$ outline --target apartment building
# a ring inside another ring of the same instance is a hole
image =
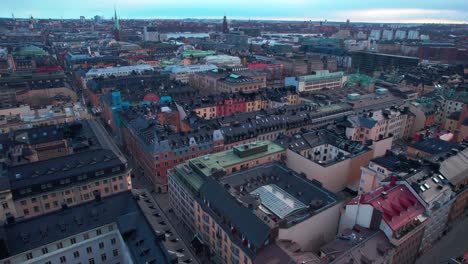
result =
[[[189,84],[199,90],[201,94],[205,95],[212,94],[217,94],[225,92],[243,92],[250,93],[266,87],[266,75],[265,73],[247,70],[232,72],[217,70],[206,72],[200,72],[190,75]]]
[[[345,105],[336,105],[332,107],[315,108],[311,106],[301,105],[291,105],[282,107],[251,112],[245,112],[213,119],[206,122],[199,122],[198,118],[188,127],[184,120],[180,127],[185,129],[176,130],[162,126],[160,121],[156,120],[153,107],[130,107],[119,113],[121,124],[120,130],[126,150],[134,157],[139,157],[136,161],[144,173],[152,180],[155,190],[162,192],[167,192],[167,180],[166,176],[167,170],[189,159],[211,153],[230,149],[235,146],[259,140],[276,140],[280,134],[291,135],[298,132],[303,128],[309,128],[322,127],[333,123],[338,119],[351,113],[350,107]],[[209,126],[203,125],[208,123],[214,124]]]
[[[158,224],[162,216],[155,216],[155,210],[150,208],[154,203],[149,194],[143,191],[134,192],[127,191],[103,198],[98,195],[85,203],[75,206],[66,208],[37,217],[24,220],[10,218],[8,223],[0,227],[0,263],[4,264],[23,263],[31,264],[74,263],[164,263],[198,263],[189,252],[188,248],[183,245],[170,227]]]
[[[348,139],[341,135],[325,129],[301,133],[297,133],[288,137],[283,136],[275,141],[287,149],[287,154],[286,165],[293,170],[299,173],[304,173],[308,179],[315,180],[321,183],[324,188],[333,192],[341,191],[347,187],[357,191],[361,174],[357,169],[366,164],[373,158],[380,155],[390,148],[392,139],[388,138],[380,141],[376,141],[373,145],[369,147],[357,142]]]
[[[366,228],[383,231],[392,245],[395,249],[394,254],[392,259],[392,263],[415,263],[424,234],[427,218],[424,214],[425,210],[424,206],[405,184],[396,184],[394,179],[390,184],[384,186],[377,189],[370,193],[361,195],[355,198],[346,205],[340,221],[340,231],[351,228],[357,224]]]
[[[363,114],[356,114],[347,117],[346,128],[346,136],[350,139],[364,143],[370,140],[373,141],[383,138],[392,137],[396,140],[402,138],[411,136],[411,128],[413,119],[406,110],[400,110],[394,107],[388,109],[373,111]]]
[[[127,76],[132,74],[133,73],[140,73],[149,72],[154,70],[152,66],[144,64],[139,64],[141,65],[125,66],[116,67],[98,68],[93,68],[88,71],[85,76],[86,81],[93,79],[94,78],[116,76],[114,77],[121,76]]]
[[[316,72],[312,75],[293,77],[285,77],[285,86],[294,86],[298,92],[309,92],[321,90],[326,89],[331,90],[343,88],[342,87],[346,79],[343,72],[335,72],[331,73],[327,70],[321,70]]]
[[[9,138],[3,139],[4,154],[1,181],[2,181],[0,198],[2,205],[0,209],[0,221],[6,221],[9,217],[20,218],[30,218],[59,210],[64,207],[80,204],[90,200],[96,193],[103,197],[131,189],[131,172],[126,160],[113,143],[103,137],[108,137],[104,129],[94,121],[84,121],[76,124],[66,124],[61,127],[49,126],[18,132],[14,138],[20,142],[13,141]]]
[[[224,263],[263,263],[266,259],[278,261],[281,250],[275,246],[277,241],[294,241],[303,250],[316,250],[325,242],[333,239],[336,232],[341,202],[331,193],[311,181],[305,179],[272,159],[265,159],[270,151],[261,148],[281,148],[273,143],[267,143],[261,147],[256,147],[252,144],[239,146],[237,150],[227,151],[191,160],[174,168],[169,174],[169,192],[171,205],[176,214],[207,248],[211,254]],[[239,155],[236,169],[232,168],[223,169],[226,155],[232,156],[235,152]],[[244,159],[250,159],[249,163],[245,163]]]
[[[199,65],[177,66],[169,66],[165,68],[165,71],[169,71],[171,79],[174,80],[179,81],[183,83],[188,83],[189,81],[189,76],[194,73],[198,72],[202,72],[214,70],[217,70],[218,68],[216,65],[212,64],[197,64]]]

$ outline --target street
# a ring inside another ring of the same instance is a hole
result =
[[[420,257],[416,262],[416,264],[425,264],[432,263],[437,264],[448,263],[449,258],[454,258],[459,256],[463,254],[468,251],[468,218],[466,214],[463,219],[459,219],[452,228],[440,241],[436,242],[435,246],[429,250],[426,254]]]

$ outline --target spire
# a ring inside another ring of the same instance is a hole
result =
[[[227,19],[226,15],[224,15],[223,22],[223,33],[229,33],[229,30],[228,26]]]
[[[114,7],[114,30],[120,30],[120,26],[119,21],[116,10]]]

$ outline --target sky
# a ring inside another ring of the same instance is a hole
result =
[[[82,15],[88,18],[98,15],[110,18],[115,7],[121,19],[138,18],[221,18],[225,13],[229,19],[273,19],[282,20],[345,21],[349,19],[353,22],[423,23],[468,23],[468,0],[267,0],[131,0],[1,0],[0,17],[11,17],[13,12],[15,17],[53,18],[78,18]]]

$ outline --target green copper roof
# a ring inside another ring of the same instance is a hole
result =
[[[22,47],[17,51],[13,52],[13,55],[16,56],[23,56],[34,55],[38,56],[43,55],[47,55],[48,53],[43,49],[39,47],[31,45],[29,45],[27,46]]]
[[[359,83],[363,86],[367,87],[368,86],[371,84],[376,82],[377,81],[376,79],[366,75],[357,73],[356,74],[352,74],[348,76],[347,83],[350,84],[348,85],[353,87],[355,86]]]
[[[119,20],[117,16],[116,10],[114,9],[115,14],[114,15],[114,30],[120,30],[120,25]]]
[[[205,50],[185,50],[187,51],[183,51],[182,56],[183,58],[192,57],[205,57],[210,55],[214,55],[216,52],[211,50],[203,51]]]

